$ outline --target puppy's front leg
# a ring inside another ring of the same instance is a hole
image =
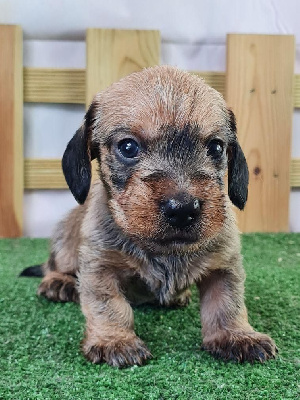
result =
[[[80,278],[80,299],[82,310],[86,318],[86,328],[85,337],[82,342],[82,350],[86,358],[94,363],[107,362],[110,366],[123,367],[134,365],[142,365],[147,359],[151,358],[151,354],[141,339],[137,337],[134,331],[134,321],[132,309],[119,288],[119,282],[117,277],[111,269],[103,267],[97,268],[97,272],[82,272]]]
[[[255,331],[248,322],[247,311],[245,306],[243,297],[244,285],[243,271],[240,267],[239,271],[233,270],[216,270],[212,272],[198,284],[200,292],[202,330],[203,340],[203,349],[207,351],[217,358],[221,358],[225,360],[233,360],[239,362],[249,361],[253,362],[256,360],[262,362],[275,356],[276,352],[276,347],[274,342],[269,336]]]

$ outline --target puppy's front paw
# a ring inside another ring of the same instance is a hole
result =
[[[269,359],[275,358],[276,354],[278,351],[274,341],[267,335],[257,332],[244,332],[222,331],[207,339],[204,339],[202,349],[207,351],[215,357],[226,361],[230,360],[241,363],[247,361],[252,363],[255,361],[263,362]]]
[[[82,341],[82,350],[85,357],[90,361],[97,364],[103,362],[105,362],[111,366],[121,368],[136,365],[143,365],[147,360],[153,357],[142,340],[134,335],[129,339],[111,342],[103,342],[93,343],[87,338]]]

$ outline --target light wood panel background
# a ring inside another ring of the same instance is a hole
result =
[[[25,159],[24,170],[24,181],[26,189],[67,189],[68,187],[64,178],[61,166],[61,159]],[[300,187],[300,159],[294,159],[291,163],[290,186],[294,188]]]
[[[123,30],[101,29],[87,29],[86,48],[86,98],[85,103],[87,109],[96,94],[127,75],[141,70],[144,68],[160,64],[160,35],[159,31],[145,30]],[[92,176],[97,178],[97,160],[92,161]]]
[[[266,232],[288,231],[289,221],[290,167],[293,100],[293,88],[295,45],[294,36],[258,35],[229,35],[227,41],[227,65],[226,100],[236,115],[239,140],[244,151],[248,163],[250,178],[248,201],[244,212],[238,213],[239,225],[242,232],[251,232],[255,231]]]
[[[84,69],[57,69],[35,68],[24,68],[24,102],[54,103],[85,104],[85,90],[86,82]]]
[[[291,162],[290,183],[291,187],[294,188],[300,188],[300,158],[298,159],[292,159]]]
[[[85,69],[56,69],[24,68],[24,102],[66,103],[72,103],[85,104],[86,80],[86,73]],[[63,178],[58,171],[59,165],[59,160],[26,159],[25,164],[25,189],[61,189],[68,188]],[[210,72],[190,71],[193,73],[205,79],[206,82],[225,96],[226,73],[220,72]],[[292,159],[291,164],[290,183],[291,187],[300,187],[300,159]],[[300,107],[300,75],[294,75],[294,107]],[[159,64],[159,50],[157,50],[156,59]]]
[[[140,70],[147,67],[156,65],[160,63],[160,35],[159,31],[149,30],[124,30],[102,29],[88,29],[86,40],[87,51],[86,58],[87,62],[86,73],[86,105],[89,105],[96,93],[104,89],[114,82],[129,74]]]
[[[78,103],[88,105],[95,94],[127,74],[149,66],[160,64],[160,35],[158,31],[133,31],[88,29],[87,34],[87,69],[48,69],[22,68],[22,36],[21,29],[14,26],[6,27],[0,26],[0,50],[1,60],[6,60],[0,63],[0,98],[2,107],[0,109],[0,129],[1,139],[5,146],[0,147],[0,236],[21,236],[22,226],[22,211],[23,181],[26,189],[63,189],[67,187],[62,173],[60,160],[27,159],[24,164],[25,169],[23,178],[22,145],[22,102]],[[228,63],[227,73],[190,71],[205,78],[206,82],[224,95],[236,113],[238,122],[239,137],[249,162],[251,183],[248,204],[245,212],[239,218],[240,226],[243,231],[276,231],[288,229],[288,196],[290,187],[300,187],[300,159],[290,160],[289,154],[292,114],[292,107],[300,107],[300,75],[293,75],[294,42],[292,36],[242,35],[230,35],[228,39]]]
[[[14,26],[0,26],[0,125],[0,229],[0,237],[16,237],[22,235],[23,195],[23,131],[22,127],[23,123],[23,73],[22,50],[22,32],[20,27]]]
[[[24,102],[60,103],[66,103],[70,104],[74,103],[81,104],[85,104],[86,80],[86,73],[85,69],[60,69],[38,68],[27,68],[24,68]],[[189,71],[203,78],[207,83],[225,96],[226,73],[222,72],[211,72]],[[300,75],[295,73],[294,78],[293,102],[295,108],[300,108]]]
[[[61,159],[25,159],[24,168],[24,183],[26,189],[67,189],[68,187],[63,174],[61,163]]]

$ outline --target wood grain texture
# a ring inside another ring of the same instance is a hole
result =
[[[193,71],[189,71],[192,73],[204,79],[207,84],[212,87],[216,90],[219,91],[225,98],[225,94],[226,74],[223,72],[207,72]]]
[[[86,81],[85,76],[85,69],[59,69],[37,68],[27,68],[23,69],[24,81],[24,102],[53,103],[85,104]],[[225,97],[226,75],[224,72],[213,72],[189,71],[192,73],[204,78],[207,84],[208,84],[218,91]],[[300,75],[294,74],[294,108],[300,108]]]
[[[23,95],[22,35],[21,27],[10,25],[2,25],[0,28],[0,60],[0,133],[1,142],[0,151],[0,237],[17,237],[22,235],[23,205]]]
[[[24,183],[26,189],[68,189],[68,186],[65,180],[63,173],[60,159],[25,159],[24,170]]]
[[[87,51],[86,84],[86,105],[90,104],[95,94],[104,89],[114,82],[129,74],[140,70],[146,67],[157,65],[160,63],[160,35],[159,31],[149,30],[124,30],[102,29],[88,29],[86,40]]]
[[[62,170],[61,165],[61,159],[25,159],[24,166],[24,183],[25,189],[68,189]],[[300,159],[292,159],[291,164],[291,170],[290,183],[291,187],[300,187]],[[93,169],[95,170],[97,167],[93,162]]]
[[[239,140],[247,158],[250,176],[249,195],[245,211],[238,213],[239,225],[242,232],[269,232],[288,231],[289,225],[290,164],[292,123],[294,67],[295,44],[293,36],[259,35],[228,35],[227,42],[227,66],[226,99],[236,116]]]
[[[24,68],[24,102],[60,103],[66,103],[85,104],[85,69],[59,69],[37,68]]]
[[[300,76],[299,74],[295,74],[294,79],[294,107],[296,108],[300,108]]]
[[[131,73],[139,71],[144,68],[160,64],[160,32],[152,30],[124,30],[102,29],[88,29],[86,40],[86,58],[87,62],[86,71],[86,107],[88,107],[96,93],[100,92],[113,83]],[[93,160],[92,167],[92,175],[96,176],[97,163]]]
[[[300,186],[300,158],[295,159],[297,158],[291,160],[291,171],[290,180],[290,184],[292,188],[299,188]]]

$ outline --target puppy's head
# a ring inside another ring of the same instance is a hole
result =
[[[202,79],[172,67],[163,66],[143,70],[126,77],[95,97],[86,115],[84,123],[68,144],[63,159],[63,170],[68,184],[76,200],[82,204],[88,195],[91,179],[91,159],[98,158],[100,165],[99,171],[108,195],[108,204],[115,222],[125,234],[142,247],[158,252],[171,252],[175,249],[185,251],[196,248],[215,237],[222,230],[226,217],[226,199],[224,185],[224,176],[228,167],[228,187],[230,200],[239,208],[243,209],[247,200],[248,172],[246,160],[237,140],[234,114],[227,108],[221,95],[205,84]]]

